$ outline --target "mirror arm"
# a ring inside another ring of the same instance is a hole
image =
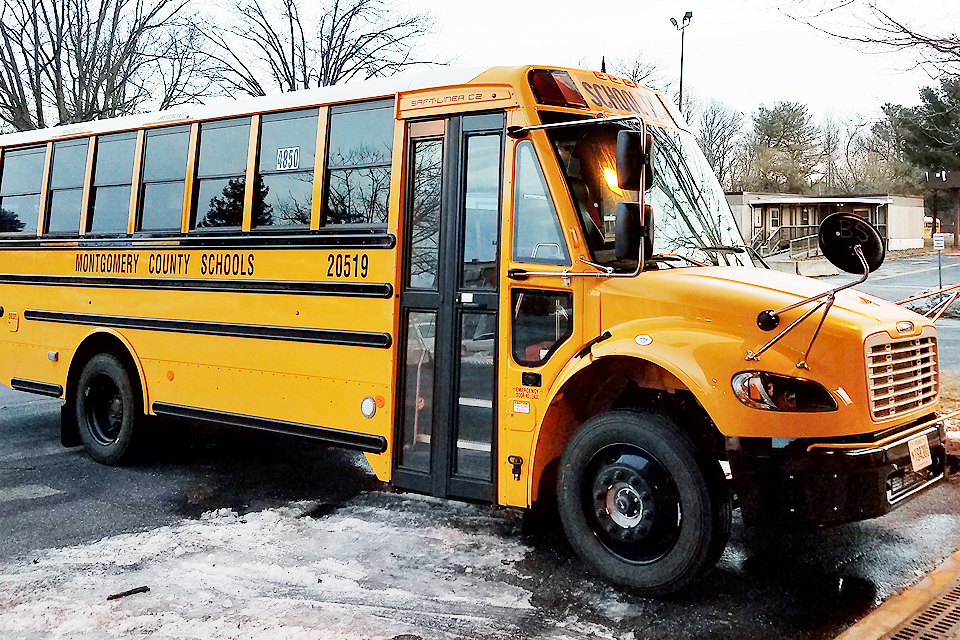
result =
[[[864,271],[863,276],[858,280],[835,288],[817,295],[809,297],[775,311],[771,310],[762,311],[758,316],[757,323],[762,330],[767,331],[774,329],[779,325],[779,317],[781,314],[799,307],[811,302],[834,296],[841,291],[858,285],[866,281],[870,274],[870,270],[860,245],[855,245],[854,250],[861,261]]]
[[[507,129],[507,135],[512,138],[522,138],[530,131],[554,129],[561,128],[610,122],[618,122],[632,120],[643,123],[642,117],[638,115],[624,115],[622,116],[613,116],[584,119],[555,123],[526,126],[509,126]]]
[[[841,291],[857,285],[865,281],[869,276],[870,270],[860,245],[855,245],[854,251],[863,265],[864,275],[858,280],[805,299],[776,311],[769,310],[763,311],[758,315],[757,320],[758,327],[765,331],[774,330],[779,324],[781,314],[785,312],[799,307],[810,302],[816,301],[817,303],[755,353],[748,349],[746,360],[758,361],[761,355],[819,309],[825,307],[817,327],[814,332],[803,358],[798,363],[796,367],[809,370],[807,360],[827,316],[835,301],[836,294]]]
[[[759,350],[755,353],[749,349],[745,359],[748,360],[758,361],[761,355],[788,334],[797,326],[821,307],[828,304],[832,306],[832,296],[829,301],[820,299],[816,305],[806,312],[780,333],[771,340]]]
[[[606,274],[613,274],[615,268],[611,267],[605,266],[586,260],[582,254],[579,258],[579,262],[586,264],[599,270]]]

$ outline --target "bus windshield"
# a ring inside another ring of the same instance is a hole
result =
[[[752,263],[718,181],[691,134],[648,125],[647,130],[654,138],[656,175],[653,187],[646,193],[645,202],[653,207],[655,234],[654,253],[679,255],[703,264],[748,266]],[[625,192],[618,188],[616,177],[616,134],[624,125],[586,125],[549,129],[549,135],[560,163],[594,261],[605,266],[615,266],[614,235],[616,205],[620,201],[637,199],[636,192]]]

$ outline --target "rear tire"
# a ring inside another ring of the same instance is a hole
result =
[[[141,402],[138,388],[133,384],[131,375],[117,356],[111,353],[101,353],[91,358],[84,367],[78,379],[75,397],[75,410],[80,439],[86,451],[95,461],[108,465],[117,465],[129,460],[142,417]]]
[[[718,462],[701,455],[689,437],[664,415],[650,412],[612,411],[589,419],[568,443],[563,454],[558,475],[558,507],[565,532],[576,553],[596,572],[611,581],[637,590],[641,595],[662,596],[679,591],[716,563],[726,545],[730,532],[731,503]]]

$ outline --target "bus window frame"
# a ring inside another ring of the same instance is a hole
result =
[[[197,121],[196,137],[191,136],[191,147],[188,153],[188,166],[192,165],[193,170],[190,176],[191,182],[186,189],[189,193],[190,203],[185,223],[186,233],[190,235],[234,235],[250,230],[250,213],[252,206],[252,183],[250,179],[251,167],[256,162],[250,159],[251,145],[255,149],[259,139],[259,114],[244,114],[220,118]],[[248,132],[247,151],[243,174],[219,174],[202,176],[200,172],[200,158],[203,142],[203,127],[213,125],[214,129],[241,125],[223,124],[232,121],[241,121],[247,119]],[[244,176],[245,183],[241,222],[241,225],[197,227],[197,219],[199,212],[200,185],[203,180],[236,178],[234,177]]]
[[[142,129],[112,131],[95,135],[92,153],[89,147],[86,174],[86,184],[81,213],[81,225],[79,231],[80,237],[95,238],[111,238],[128,237],[131,233],[132,217],[136,215],[136,203],[139,192],[138,183],[140,176],[144,133]],[[130,182],[97,184],[96,167],[103,138],[115,137],[126,136],[134,140],[134,148],[130,170]],[[92,230],[91,226],[94,221],[95,192],[98,187],[112,187],[123,186],[129,184],[130,190],[127,213],[127,221],[123,230],[103,231]]]
[[[316,214],[319,219],[318,229],[343,230],[371,230],[382,232],[388,230],[390,210],[390,192],[393,180],[393,159],[398,151],[392,147],[395,143],[395,133],[398,120],[396,114],[396,98],[378,98],[351,103],[333,104],[329,106],[325,125],[323,166],[322,195]],[[391,146],[390,154],[386,162],[362,165],[348,165],[332,167],[329,158],[332,148],[330,144],[333,127],[334,116],[351,113],[381,109],[390,113],[391,124],[389,138]],[[354,223],[330,222],[327,215],[328,211],[326,199],[331,194],[330,179],[333,172],[344,172],[363,168],[386,168],[388,175],[386,201],[387,219],[382,222],[358,222]]]
[[[50,171],[52,155],[53,141],[47,142],[8,147],[0,150],[0,179],[2,179],[2,173],[6,165],[8,153],[12,151],[43,150],[44,158],[41,170],[40,191],[36,193],[38,200],[38,209],[36,225],[32,229],[26,224],[23,231],[10,231],[0,232],[0,238],[13,240],[38,237],[42,234],[45,225],[46,193],[49,187],[49,182],[48,178]],[[0,195],[0,201],[6,197],[18,197],[34,195],[33,191],[18,192]]]
[[[191,164],[196,139],[194,131],[199,123],[179,123],[170,125],[143,129],[144,139],[142,151],[139,158],[140,163],[139,180],[136,197],[137,202],[136,207],[133,234],[139,237],[166,237],[183,233],[184,202],[188,199]],[[151,134],[161,136],[178,134],[177,128],[188,135],[186,151],[184,159],[185,165],[183,179],[146,180],[146,165],[148,146]],[[183,194],[179,222],[176,227],[172,227],[165,229],[142,229],[144,209],[144,197],[147,185],[170,184],[176,182],[183,182]]]
[[[253,226],[253,212],[251,199],[251,218],[248,230],[252,233],[267,234],[302,233],[313,230],[315,219],[319,216],[316,198],[318,194],[317,183],[318,176],[317,165],[321,166],[320,176],[324,165],[320,155],[321,147],[325,153],[325,145],[321,146],[321,133],[329,125],[326,121],[327,107],[309,106],[279,111],[259,113],[259,128],[253,163],[254,167],[254,183],[264,176],[273,176],[294,173],[312,173],[312,197],[309,221],[305,224],[267,225]],[[311,117],[316,117],[316,130],[314,146],[314,163],[310,168],[287,171],[278,170],[263,172],[259,171],[262,158],[263,126],[268,123]]]

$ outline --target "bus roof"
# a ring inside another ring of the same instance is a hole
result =
[[[497,76],[502,78],[501,82],[515,81],[532,69],[563,69],[545,65],[535,66],[519,67],[481,67],[461,68],[443,67],[426,71],[400,73],[392,76],[311,89],[237,100],[226,99],[207,105],[200,104],[186,105],[171,109],[0,135],[0,147],[20,146],[60,139],[167,125],[180,124],[252,114],[392,97],[399,93],[470,84],[474,81],[488,81]],[[665,107],[664,113],[681,128],[686,128],[669,101],[660,99],[657,93],[631,82],[633,89],[647,93]],[[570,69],[569,71],[584,77],[591,73],[601,78],[613,78],[600,73]],[[594,105],[589,109],[604,111],[604,107]]]

